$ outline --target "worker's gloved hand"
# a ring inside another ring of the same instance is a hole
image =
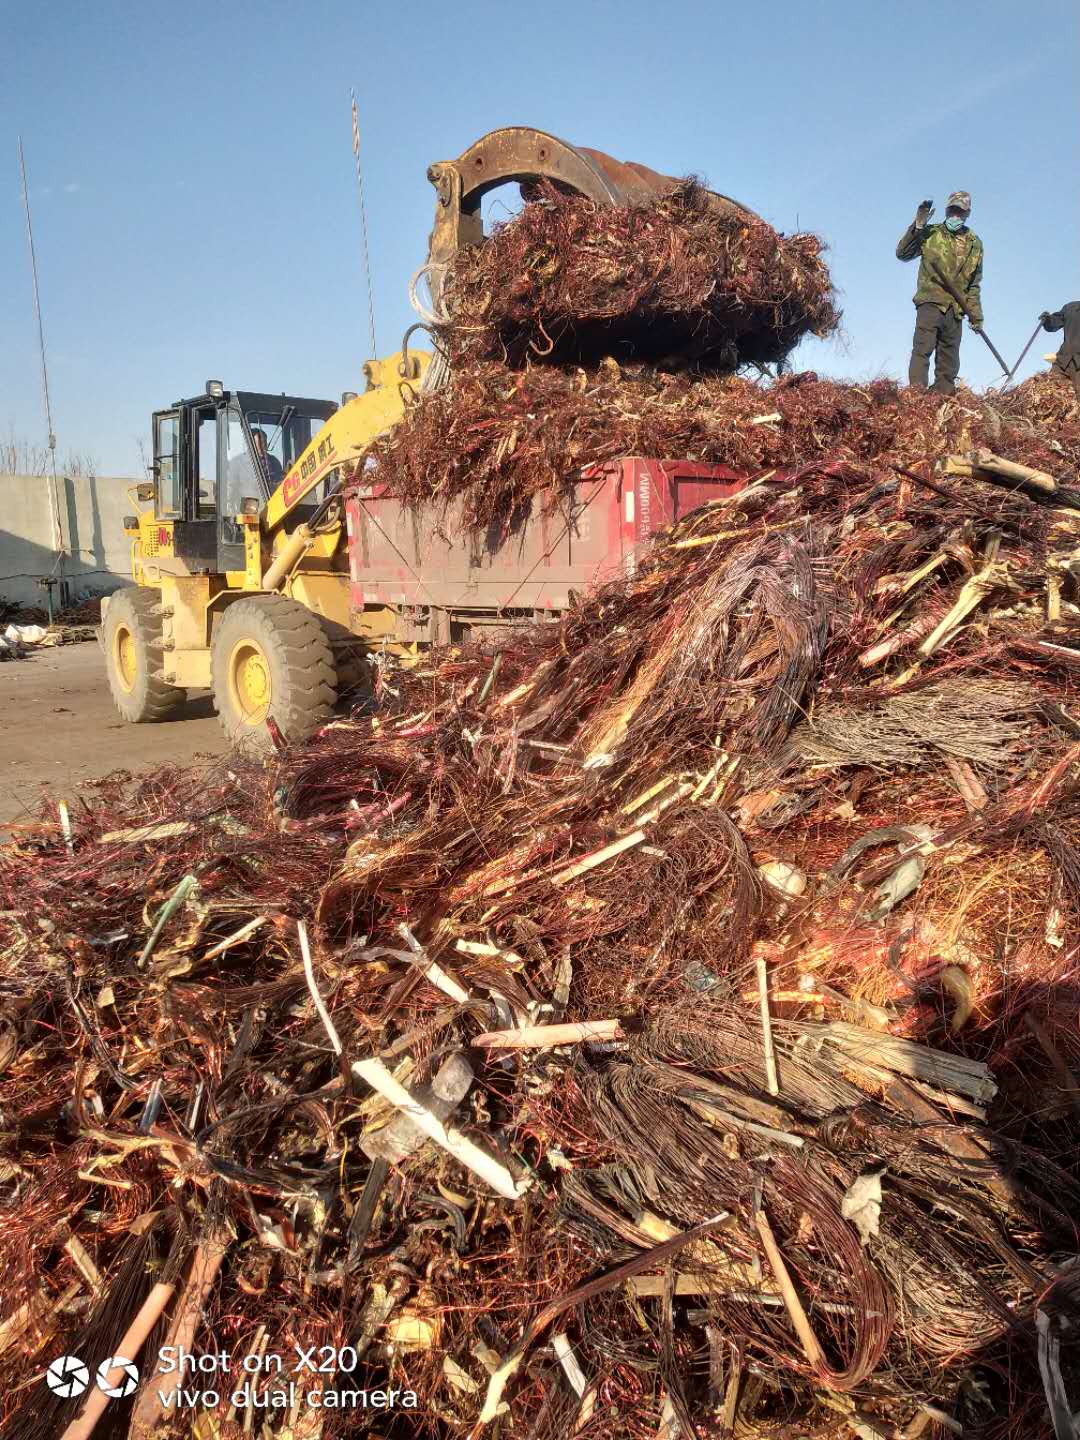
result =
[[[915,223],[918,228],[923,228],[929,220],[934,208],[934,204],[932,200],[927,199],[920,203],[916,213]]]
[[[1038,318],[1040,322],[1045,328],[1046,324],[1050,317],[1050,312],[1042,311]]]

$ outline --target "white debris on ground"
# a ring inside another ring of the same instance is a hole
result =
[[[0,634],[0,660],[21,659],[28,648],[47,648],[61,643],[62,637],[59,632],[52,631],[41,625],[24,625],[8,624]]]

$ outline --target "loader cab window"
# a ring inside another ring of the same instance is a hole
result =
[[[288,474],[301,458],[336,407],[332,405],[320,406],[317,414],[301,413],[295,403],[286,402],[282,411],[273,415],[253,412],[248,416],[249,425],[262,427],[266,432],[270,454],[281,466],[281,474]],[[296,518],[307,518],[335,485],[337,472],[331,471],[323,476],[295,507]],[[309,457],[309,464],[318,465],[325,458],[321,456]],[[279,474],[273,488],[281,481]]]
[[[276,488],[282,477],[301,455],[324,422],[322,418],[298,414],[295,406],[286,404],[282,411],[274,412],[249,411],[245,416],[253,436],[258,429],[264,433],[271,474],[271,489]]]
[[[235,519],[245,498],[258,497],[264,499],[270,494],[264,475],[257,472],[247,430],[238,411],[231,409],[228,416],[226,458],[222,474],[222,486],[219,498],[221,535],[225,543],[243,543],[243,530]]]
[[[197,497],[196,516],[201,519],[213,518],[216,513],[218,427],[216,407],[196,412],[197,476]]]
[[[155,494],[156,498],[155,513],[158,519],[175,519],[181,516],[181,483],[179,461],[180,416],[176,411],[158,414],[154,418],[154,456]]]

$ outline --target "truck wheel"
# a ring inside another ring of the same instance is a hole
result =
[[[300,604],[278,594],[239,600],[227,607],[213,636],[211,660],[213,697],[223,729],[233,742],[249,752],[269,752],[273,746],[265,721],[271,716],[287,739],[302,739],[330,718],[337,696],[337,678],[329,639],[317,616]]]
[[[165,683],[162,670],[163,653],[159,593],[156,589],[128,586],[110,596],[101,633],[105,653],[107,678],[116,707],[127,722],[138,723],[160,721],[168,718],[177,705],[186,697],[186,690]]]

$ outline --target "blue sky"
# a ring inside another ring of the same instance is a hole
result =
[[[1043,310],[1080,296],[1080,9],[1075,0],[907,0],[773,0],[767,5],[610,0],[389,5],[234,0],[228,5],[0,0],[7,55],[0,101],[0,152],[9,182],[0,189],[0,432],[40,444],[45,433],[15,148],[20,132],[26,147],[59,451],[91,453],[102,473],[134,473],[150,411],[220,376],[227,385],[331,397],[359,386],[368,333],[350,133],[349,87],[359,96],[379,352],[395,350],[411,318],[406,286],[425,253],[434,200],[424,172],[499,124],[526,123],[670,174],[697,172],[783,229],[810,228],[826,237],[845,312],[844,341],[802,346],[795,364],[855,378],[906,372],[916,268],[895,261],[894,246],[920,199],[963,187],[974,194],[973,224],[986,243],[985,326],[1011,363]],[[978,338],[965,337],[961,371],[973,384],[991,383],[997,370]],[[1040,367],[1049,338],[1036,342],[1023,374]]]

